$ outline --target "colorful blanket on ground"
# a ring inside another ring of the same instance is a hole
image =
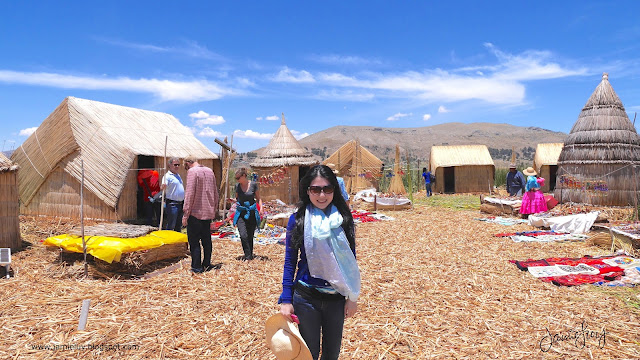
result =
[[[522,261],[510,260],[513,263],[522,271],[527,271],[533,276],[543,281],[552,283],[559,286],[573,286],[585,284],[591,284],[617,286],[633,286],[640,283],[640,267],[635,266],[640,260],[631,257],[625,254],[615,254],[598,257],[585,256],[581,258],[566,258],[562,257],[541,259],[537,260],[530,259]],[[623,265],[630,266],[626,269],[619,265]]]
[[[254,236],[254,244],[265,245],[276,244],[276,243],[284,245],[285,244],[286,228],[271,224],[266,224],[263,229],[256,229]],[[231,240],[229,241],[240,242],[240,237],[236,227],[230,226],[224,226],[212,233],[212,240],[220,239]]]
[[[515,242],[543,242],[566,241],[583,241],[589,238],[585,235],[581,234],[573,234],[551,231],[535,230],[537,231],[530,231],[507,233],[500,233],[493,236],[498,237],[509,237]]]
[[[497,216],[498,217],[476,218],[475,219],[475,220],[484,221],[486,222],[497,223],[497,224],[509,226],[522,223],[526,223],[529,221],[524,219],[509,218]]]

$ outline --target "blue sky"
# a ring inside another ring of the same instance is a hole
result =
[[[451,122],[496,122],[568,132],[605,71],[631,118],[640,107],[640,1],[365,1],[103,1],[1,1],[0,8],[0,141],[5,151],[18,147],[67,95],[169,113],[190,128],[203,143],[218,153],[214,138],[234,135],[234,144],[241,153],[266,145],[279,125],[280,114],[284,112],[289,127],[298,138],[337,125],[396,127],[419,127]]]

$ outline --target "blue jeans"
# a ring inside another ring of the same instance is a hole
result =
[[[340,352],[343,331],[345,299],[337,300],[321,300],[302,296],[298,291],[294,291],[293,298],[294,313],[298,316],[300,322],[299,329],[302,336],[310,350],[314,360],[318,359],[320,352],[320,339],[322,334],[322,360],[329,360],[338,359]]]
[[[425,183],[426,191],[426,196],[431,196],[432,194],[431,183]]]
[[[198,219],[193,216],[189,216],[187,224],[187,232],[189,247],[191,255],[191,270],[194,272],[202,272],[211,267],[212,242],[210,228],[211,220],[202,220]],[[202,249],[203,257],[201,260],[201,250],[200,243],[202,243]]]
[[[182,227],[183,207],[183,202],[175,202],[168,200],[166,203],[165,213],[166,215],[166,222],[164,230],[173,230],[177,232],[181,232]]]

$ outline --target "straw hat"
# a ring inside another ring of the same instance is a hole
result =
[[[326,166],[327,166],[332,170],[334,174],[338,175],[339,171],[335,169],[335,164],[331,163],[327,163]]]
[[[510,165],[509,163],[509,169],[516,169],[516,165],[515,163],[511,163]]]
[[[270,317],[266,322],[266,341],[267,345],[276,356],[277,360],[308,360],[312,359],[311,353],[300,333],[297,327],[283,315],[278,313]]]
[[[527,176],[533,176],[537,175],[536,171],[531,167],[529,167],[523,171],[523,174]]]

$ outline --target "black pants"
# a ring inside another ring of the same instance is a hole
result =
[[[191,267],[193,272],[201,272],[211,267],[211,262],[212,244],[210,228],[211,220],[202,220],[198,219],[193,216],[189,216],[187,224],[187,232],[189,247],[191,255]],[[201,250],[200,243],[202,243],[202,249],[203,257],[201,261]]]
[[[244,219],[243,215],[241,215],[237,222],[237,226],[240,237],[245,258],[249,259],[253,258],[253,254],[254,236],[257,225],[257,221],[255,215],[251,213],[248,220]]]

